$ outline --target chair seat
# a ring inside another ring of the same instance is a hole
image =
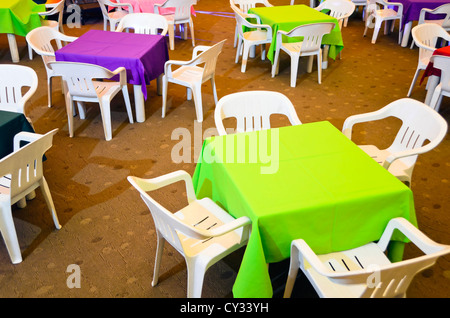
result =
[[[229,214],[218,206],[209,198],[204,198],[199,200],[194,201],[184,208],[174,214],[185,223],[186,223],[200,229],[211,229],[216,228],[226,223],[232,222],[235,219]],[[200,240],[183,235],[182,233],[178,233],[179,238],[185,253],[190,256],[198,254],[198,253],[208,251],[208,254],[214,253],[218,254],[240,244],[242,229],[233,231],[221,236],[209,238],[205,240]]]
[[[97,81],[92,81],[96,90],[97,95],[99,99],[104,98],[108,98],[119,92],[121,89],[120,84],[119,86],[117,82]],[[97,102],[97,98],[95,97],[73,96],[73,100],[78,101],[90,101]]]
[[[318,255],[318,257],[324,265],[332,271],[339,272],[345,272],[363,269],[367,269],[374,266],[382,266],[392,264],[376,243],[369,243],[369,244],[353,249],[340,252]],[[315,286],[320,289],[320,293],[325,297],[337,298],[348,297],[359,297],[366,287],[366,284],[359,284],[347,285],[337,284],[325,276],[320,274],[305,261],[305,271],[308,278],[316,282]],[[316,286],[321,286],[320,288]]]
[[[117,11],[109,12],[108,14],[109,18],[114,20],[121,19],[126,15],[128,14],[128,12],[123,10],[119,10],[121,11]]]
[[[255,30],[253,31],[249,31],[244,33],[244,38],[249,41],[266,41],[267,37],[267,32],[263,30]]]
[[[379,150],[376,146],[372,145],[360,145],[359,147],[372,158],[382,166],[387,157],[391,155],[392,153],[386,150]],[[390,166],[388,170],[395,176],[402,176],[406,174],[405,171],[409,169],[409,166],[404,163],[401,159],[396,159]]]
[[[172,72],[172,78],[169,78],[169,81],[178,83],[182,85],[185,85],[185,83],[197,83],[202,81],[203,72],[203,68],[202,67],[194,66],[184,66],[179,68]]]
[[[398,12],[392,9],[382,9],[380,10],[376,10],[376,15],[384,19],[393,18],[397,18],[398,16]]]

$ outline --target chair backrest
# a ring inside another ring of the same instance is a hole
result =
[[[234,5],[238,7],[243,13],[247,13],[249,9],[257,7],[258,4],[268,7],[269,6],[273,6],[266,0],[230,0],[230,5]]]
[[[38,78],[36,72],[31,68],[26,66],[9,64],[0,64],[0,110],[4,110],[14,112],[25,113],[25,104],[30,97],[36,92],[38,85]],[[23,95],[23,87],[30,87]]]
[[[450,57],[446,56],[435,55],[432,58],[433,63],[435,67],[441,70],[440,84],[443,91],[450,92]]]
[[[222,50],[224,44],[226,40],[222,40],[222,41],[218,43],[204,51],[193,59],[190,64],[193,65],[199,65],[204,64],[203,69],[203,80],[212,76],[215,72],[218,57]]]
[[[270,116],[273,114],[281,114],[287,116],[292,125],[297,125],[301,124],[294,107],[290,100],[284,95],[280,93],[271,91],[245,91],[227,95],[221,98],[218,102],[215,111],[214,119],[219,135],[225,135],[226,131],[223,124],[223,119],[232,117],[236,119],[236,132],[244,132],[261,130],[266,129],[270,129]]]
[[[321,46],[322,39],[324,35],[330,33],[335,26],[335,24],[331,22],[326,22],[322,23],[317,23],[307,24],[296,27],[287,33],[286,36],[293,37],[303,37],[302,45],[301,47],[301,51],[306,52],[319,50]]]
[[[37,53],[41,55],[46,53],[50,53],[54,56],[55,49],[52,44],[52,40],[59,40],[61,33],[53,28],[47,26],[43,26],[34,29],[29,32],[26,37],[27,42],[32,48]],[[60,49],[62,46],[60,41],[55,41],[57,45],[57,49]]]
[[[427,105],[419,101],[408,98],[404,98],[395,101],[382,108],[380,112],[385,117],[395,117],[401,120],[402,124],[392,144],[388,149],[392,153],[411,149],[415,149],[423,147],[423,152],[429,151],[435,147],[445,138],[448,126],[446,120],[438,113]],[[413,165],[417,159],[417,155],[407,157],[400,159],[408,165]],[[424,146],[424,144],[428,139],[429,143]]]
[[[329,10],[327,14],[339,20],[340,27],[342,27],[342,21],[346,18],[350,16],[355,10],[355,5],[352,1],[346,0],[326,0],[321,3],[315,9],[319,11],[325,10]]]
[[[71,96],[97,98],[98,96],[95,87],[93,83],[93,79],[110,79],[114,74],[106,68],[93,64],[70,62],[50,62],[49,64],[57,76],[62,76],[63,81],[65,82]]]
[[[114,9],[118,11],[122,11],[122,7],[116,5],[121,3],[121,1],[117,0],[117,2],[116,3],[109,0],[97,0],[98,2],[103,15],[104,19],[108,19],[109,18],[108,13],[110,9]]]
[[[170,244],[182,254],[184,255],[183,249],[177,233],[182,233],[187,236],[194,238],[201,239],[206,238],[199,231],[192,226],[183,222],[183,221],[175,216],[172,212],[168,210],[148,194],[148,192],[157,189],[154,185],[141,178],[129,176],[127,179],[140,193],[141,197],[150,210],[156,229]]]
[[[443,19],[439,22],[442,22],[441,26],[446,30],[450,28],[450,3],[448,3],[438,7],[433,10],[427,9],[425,8],[421,10],[419,18],[419,24],[426,22],[424,21],[428,22],[433,23],[433,20],[427,20],[427,17],[431,17],[429,16],[434,15],[443,14]]]
[[[158,31],[161,30],[160,35],[165,36],[168,30],[168,24],[166,19],[162,16],[157,14],[151,13],[130,13],[123,17],[120,22],[115,32],[121,32],[126,29],[133,29],[134,33],[145,34],[150,34],[154,35],[158,34]]]
[[[174,22],[177,23],[177,21],[185,21],[190,19],[191,13],[191,7],[197,3],[197,0],[168,0],[161,6],[159,7],[164,8],[175,8],[174,17]],[[154,13],[159,14],[159,13],[158,9],[156,9]],[[158,8],[156,5],[155,8]]]
[[[46,8],[51,10],[49,10],[44,13],[40,13],[40,15],[49,16],[57,15],[58,28],[62,33],[63,29],[63,26],[62,28],[63,22],[63,16],[65,0],[62,0],[56,3],[46,4]]]
[[[44,154],[52,145],[53,136],[59,129],[55,129],[38,138],[38,139],[29,143],[0,160],[0,177],[6,176],[10,176],[11,183],[10,186],[10,197],[13,203],[31,186],[43,177],[43,172],[42,163]]]
[[[419,60],[428,61],[432,55],[436,47],[439,37],[444,39],[449,38],[448,34],[440,25],[432,23],[424,23],[414,26],[411,32],[415,43],[419,48]]]

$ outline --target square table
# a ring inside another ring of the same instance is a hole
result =
[[[7,34],[12,60],[15,64],[20,61],[18,51],[15,35],[24,36],[33,29],[41,26],[41,18],[38,13],[46,11],[45,4],[39,5],[31,0],[0,0],[0,33],[5,33]]]
[[[56,61],[64,61],[94,64],[104,67],[112,71],[119,67],[125,67],[127,71],[127,82],[134,85],[136,116],[137,122],[145,122],[145,104],[144,99],[147,100],[147,90],[146,85],[150,84],[151,80],[158,79],[158,92],[159,90],[159,79],[164,73],[164,63],[169,60],[168,48],[165,38],[160,35],[152,35],[121,32],[114,32],[99,30],[90,30],[81,36],[76,40],[68,44],[55,52]]]
[[[324,61],[327,61],[327,57],[335,59],[343,48],[343,43],[342,36],[338,21],[337,19],[326,14],[304,5],[288,5],[286,6],[260,7],[252,8],[247,12],[250,14],[255,14],[261,18],[261,23],[269,25],[272,27],[273,33],[272,42],[267,53],[268,58],[273,64],[276,47],[276,35],[278,30],[289,31],[298,26],[313,23],[328,22],[332,22],[336,25],[330,33],[323,36],[321,44],[329,46],[328,56],[327,55],[324,49]],[[326,62],[322,64],[326,65]]]
[[[290,258],[290,246],[293,239],[303,238],[316,253],[326,253],[354,248],[379,239],[390,219],[397,217],[403,217],[416,224],[413,195],[411,190],[371,158],[329,122],[316,122],[267,130],[213,137],[206,140],[192,179],[198,198],[209,197],[235,217],[248,216],[252,221],[252,230],[233,289],[234,297],[271,297],[273,293],[267,264]],[[404,237],[395,235],[391,240],[397,242],[399,255],[392,255],[397,260],[402,258]]]
[[[423,8],[434,9],[444,4],[449,3],[449,0],[396,0],[392,2],[403,3],[403,32],[401,46],[406,47],[408,43],[411,31],[413,21],[419,21],[420,12]]]

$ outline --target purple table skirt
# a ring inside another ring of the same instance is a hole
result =
[[[419,21],[420,12],[423,8],[434,9],[444,4],[449,3],[450,0],[391,0],[391,2],[398,2],[403,4],[403,25],[411,21]],[[434,19],[443,18],[436,15],[430,16],[432,15],[427,15],[426,18],[431,20]]]
[[[56,61],[64,61],[94,64],[104,67],[112,71],[119,67],[125,67],[127,71],[127,80],[129,84],[137,85],[141,85],[143,94],[145,99],[147,98],[147,92],[146,85],[150,84],[150,81],[157,78],[164,73],[164,63],[169,60],[169,55],[165,37],[158,35],[150,35],[119,32],[114,32],[98,30],[90,30],[81,36],[75,41],[68,44],[55,52]]]

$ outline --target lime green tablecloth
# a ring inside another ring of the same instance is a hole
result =
[[[252,231],[233,290],[234,297],[272,297],[272,288],[266,263],[278,262],[290,257],[290,245],[293,239],[304,238],[316,253],[327,253],[356,247],[379,239],[389,220],[395,217],[403,217],[416,225],[412,191],[383,168],[327,121],[261,131],[215,137],[205,140],[200,158],[193,176],[194,187],[199,198],[210,197],[235,217],[248,216],[252,221]],[[236,149],[254,149],[244,157],[240,158],[243,152]],[[247,146],[242,146],[243,136],[247,138]],[[393,240],[402,241],[403,237],[397,236]],[[260,154],[254,159],[253,154]]]
[[[322,40],[322,44],[330,46],[329,51],[329,57],[335,59],[344,46],[341,33],[337,19],[328,15],[318,11],[305,5],[289,5],[285,6],[261,7],[251,8],[248,13],[259,15],[262,24],[266,24],[271,26],[273,31],[273,39],[267,54],[268,59],[273,63],[276,46],[276,34],[278,30],[289,31],[298,26],[306,24],[324,22],[334,22],[336,25],[330,34],[324,35]]]
[[[21,36],[26,36],[28,32],[33,29],[41,26],[41,19],[38,13],[46,11],[45,4],[39,5],[31,0],[0,0],[0,33],[6,33],[15,34]]]

